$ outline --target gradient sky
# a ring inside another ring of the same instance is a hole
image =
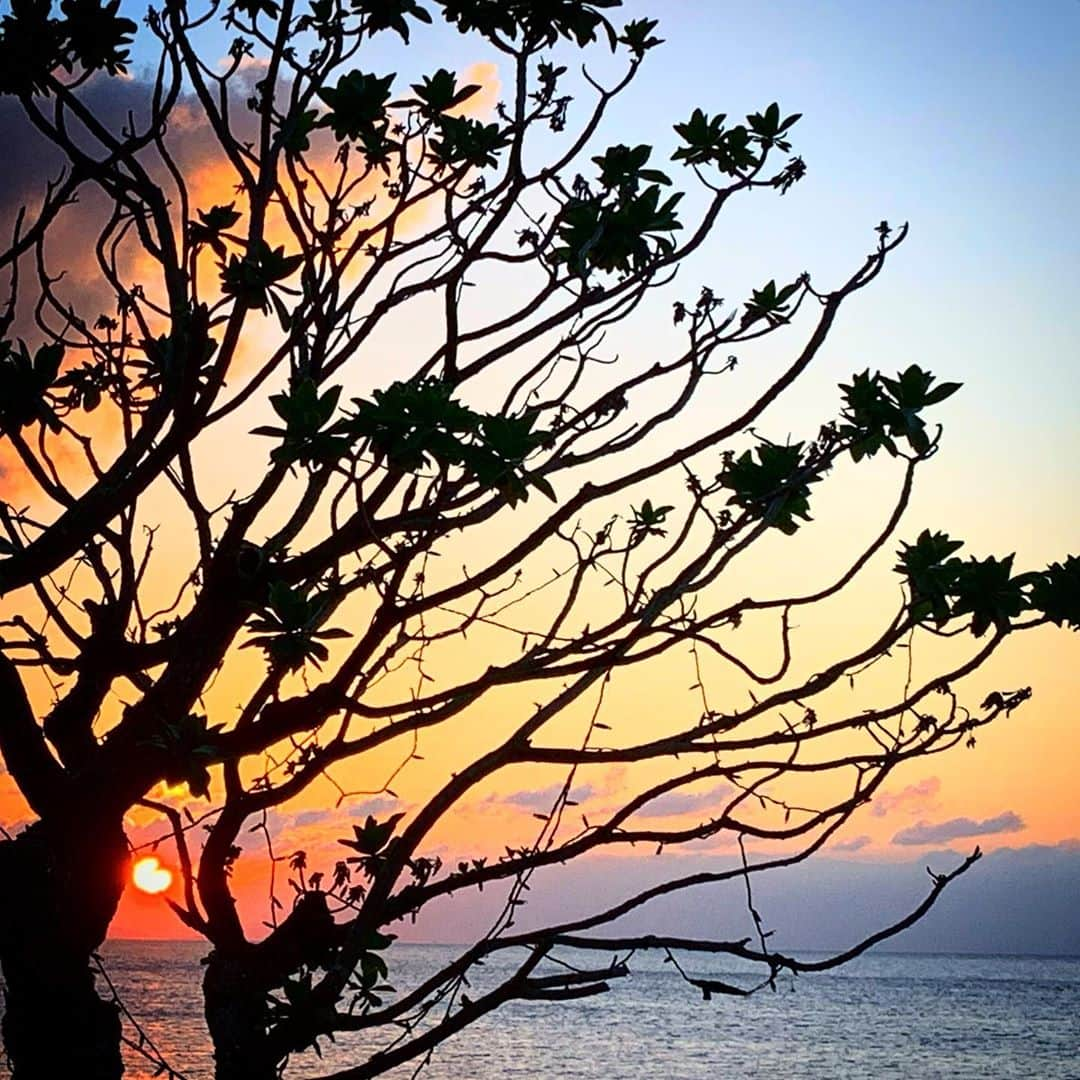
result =
[[[871,247],[877,221],[911,222],[911,234],[878,281],[847,306],[820,362],[794,396],[768,414],[761,430],[776,438],[811,429],[836,408],[836,383],[864,367],[892,372],[913,362],[966,386],[939,411],[947,429],[941,454],[922,473],[901,537],[930,525],[969,539],[976,554],[1017,552],[1017,565],[1036,568],[1080,548],[1080,308],[1073,295],[1080,264],[1080,166],[1073,106],[1080,90],[1080,3],[695,3],[671,0],[661,5],[627,3],[625,18],[660,13],[664,47],[651,53],[642,76],[612,111],[603,142],[672,144],[671,126],[697,106],[740,116],[778,100],[784,112],[803,112],[794,140],[810,171],[783,199],[763,194],[740,203],[723,218],[708,247],[679,278],[691,298],[702,283],[738,300],[770,278],[790,280],[806,268],[823,288],[845,277]],[[1051,628],[1011,643],[973,682],[975,690],[1033,685],[1036,696],[1017,716],[981,735],[977,749],[922,763],[896,775],[886,797],[852,823],[834,854],[853,860],[889,862],[943,847],[1061,845],[1062,857],[1074,859],[1080,824],[1074,776],[1080,760],[1080,638]],[[769,568],[774,578],[794,580],[828,564],[836,543],[872,531],[885,511],[880,471],[869,480],[838,472],[796,560],[777,548]],[[466,854],[477,831],[497,841],[536,808],[531,795],[554,781],[546,774],[483,793],[438,841],[445,855]],[[408,53],[379,43],[363,64],[408,75],[492,60],[473,38],[437,30],[420,34]],[[292,844],[318,850],[346,831],[325,812],[329,792],[320,789],[281,815],[278,827]],[[854,608],[837,609],[821,625],[839,638],[895,599],[888,552]],[[670,339],[669,298],[612,339],[624,351],[662,350]],[[175,929],[158,902],[129,895],[114,929],[118,935],[162,936]],[[672,671],[627,686],[620,704],[645,710],[669,697]],[[618,797],[620,777],[615,773],[591,782],[589,795],[600,806]],[[705,424],[724,403],[705,401],[689,419]],[[389,805],[360,802],[353,812],[385,812]],[[494,285],[482,301],[498,308],[501,290]],[[762,361],[785,352],[770,342]],[[20,816],[11,799],[6,824]],[[248,653],[248,677],[259,665]]]

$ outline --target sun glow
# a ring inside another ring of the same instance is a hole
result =
[[[132,879],[136,888],[145,893],[152,895],[160,894],[167,890],[172,883],[173,877],[172,872],[160,864],[160,860],[155,856],[148,856],[137,860],[132,869]]]

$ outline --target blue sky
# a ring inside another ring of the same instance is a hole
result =
[[[612,109],[603,142],[674,144],[670,126],[697,106],[737,116],[778,100],[786,111],[803,112],[794,141],[810,167],[806,179],[782,199],[763,194],[734,205],[705,253],[686,273],[739,300],[755,285],[810,269],[825,287],[856,265],[873,240],[871,229],[880,219],[911,223],[912,234],[879,283],[858,298],[841,319],[819,377],[806,379],[799,402],[833,406],[836,381],[862,367],[894,368],[916,362],[967,386],[942,412],[948,427],[945,464],[925,480],[917,508],[938,518],[947,511],[956,532],[969,531],[1035,560],[1057,557],[1080,530],[1078,500],[1062,497],[1080,487],[1076,415],[1080,392],[1080,309],[1072,297],[1080,262],[1080,219],[1074,201],[1080,182],[1074,111],[1080,85],[1080,3],[811,3],[788,0],[766,5],[631,0],[614,21],[659,14],[664,46],[650,54],[638,81]],[[498,58],[474,37],[444,29],[420,32],[406,53],[384,34],[363,61],[374,70],[398,70],[403,81],[440,65],[461,68],[471,61]],[[612,71],[602,48],[587,57],[593,71]],[[780,412],[777,433],[797,428],[798,412]],[[632,329],[635,342],[648,333],[639,321]]]
[[[672,144],[671,125],[697,107],[739,115],[777,99],[786,110],[803,112],[795,140],[811,171],[786,199],[761,200],[728,216],[723,250],[712,247],[713,270],[745,288],[773,276],[809,269],[839,276],[861,255],[879,219],[911,222],[912,236],[883,283],[859,300],[851,329],[851,349],[883,365],[920,359],[969,382],[969,392],[952,406],[963,423],[955,442],[980,441],[980,423],[1001,426],[986,448],[1006,467],[1021,433],[1044,428],[1029,440],[1030,465],[1062,452],[1077,457],[1074,417],[1080,388],[1076,359],[1080,340],[1080,310],[1071,297],[1080,264],[1080,219],[1074,202],[1080,179],[1074,108],[1080,86],[1080,4],[1072,0],[1026,4],[995,2],[909,2],[901,4],[783,0],[766,5],[670,0],[663,4],[629,0],[614,21],[659,14],[664,47],[651,53],[638,81],[612,111],[604,140]],[[440,65],[461,69],[471,61],[499,58],[474,36],[420,27],[407,51],[388,33],[367,44],[358,63],[375,71],[398,70],[402,84]],[[1076,472],[1050,468],[1056,479],[1077,481]],[[603,50],[594,50],[588,63],[603,72]]]

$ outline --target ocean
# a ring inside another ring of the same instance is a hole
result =
[[[787,1078],[949,1078],[953,1080],[1080,1080],[1080,958],[1054,957],[899,954],[873,952],[834,972],[779,980],[776,992],[765,990],[748,998],[716,997],[708,1002],[657,956],[634,958],[631,976],[613,981],[610,993],[570,1003],[516,1003],[495,1012],[440,1047],[422,1075],[433,1080],[494,1080],[526,1078],[590,1080]],[[126,1005],[169,1064],[191,1080],[212,1078],[211,1052],[201,1017],[199,986],[204,945],[168,942],[108,942],[102,960]],[[369,1048],[358,1036],[339,1036],[336,1045],[324,1041],[322,1060],[311,1053],[293,1059],[285,1076],[312,1079],[363,1061]],[[454,947],[396,943],[387,954],[393,983],[400,992],[426,971],[456,955]],[[750,986],[748,971],[729,959],[682,958],[687,973]],[[150,1080],[154,1067],[133,1051],[127,1056],[130,1080]],[[486,977],[496,978],[504,961],[489,960]],[[387,1074],[397,1079],[412,1076],[412,1067]]]

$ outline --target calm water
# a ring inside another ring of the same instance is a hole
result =
[[[657,958],[635,961],[631,977],[614,981],[612,993],[570,1004],[528,1003],[505,1007],[442,1047],[423,1076],[444,1080],[500,1080],[505,1077],[595,1080],[636,1080],[640,1078],[873,1078],[877,1077],[1080,1080],[1080,958],[996,957],[871,954],[834,973],[783,980],[779,993],[706,1001]],[[213,1075],[198,993],[202,946],[170,943],[110,943],[104,951],[108,968],[127,1003],[172,1064],[194,1080]],[[390,950],[391,979],[400,989],[454,952],[446,947],[399,944]],[[341,1041],[324,1049],[324,1059],[296,1059],[287,1076],[315,1077],[363,1060],[363,1045]],[[732,960],[686,962],[688,972],[750,983]],[[153,1071],[133,1055],[128,1076],[145,1080]]]

